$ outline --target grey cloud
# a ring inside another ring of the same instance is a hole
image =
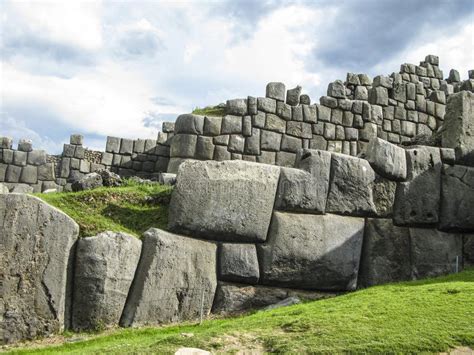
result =
[[[313,60],[323,64],[347,69],[356,68],[368,68],[399,52],[418,39],[421,33],[431,33],[440,28],[446,28],[451,31],[456,31],[459,23],[474,13],[474,2],[467,0],[450,1],[444,0],[412,0],[408,1],[392,0],[360,0],[358,1],[342,1],[339,10],[340,16],[318,36],[323,42],[314,55]]]
[[[162,40],[154,33],[149,31],[144,31],[134,30],[126,32],[119,40],[118,43],[118,51],[119,55],[131,57],[144,56],[151,57],[164,48]]]
[[[164,113],[152,112],[148,112],[146,116],[147,117],[144,117],[142,121],[144,126],[148,128],[155,128],[159,130],[161,130],[161,128],[162,122],[169,121],[174,121],[179,114],[177,113]]]

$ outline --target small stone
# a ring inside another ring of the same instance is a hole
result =
[[[286,103],[292,106],[297,106],[300,102],[301,88],[302,90],[301,86],[296,86],[295,88],[287,90],[287,92]]]
[[[340,80],[336,80],[328,85],[327,95],[331,97],[338,98],[344,98],[346,97],[345,92],[345,88],[344,83]]]
[[[245,99],[234,99],[232,100],[227,100],[226,105],[226,114],[230,115],[234,115],[241,116],[246,115],[248,112],[247,103]]]

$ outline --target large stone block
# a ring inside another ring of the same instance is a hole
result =
[[[340,80],[336,80],[328,85],[327,94],[328,96],[336,98],[344,98],[346,97],[345,92],[345,87],[342,81]]]
[[[256,286],[233,284],[225,282],[218,282],[212,313],[225,314],[236,313],[264,307],[272,305],[291,297],[296,297],[303,300],[317,300],[336,296],[335,293],[308,291],[285,288],[281,288],[265,286]]]
[[[240,116],[227,115],[223,117],[223,118],[221,130],[221,134],[241,134],[242,132],[242,117]]]
[[[176,134],[173,138],[170,149],[170,157],[192,158],[196,155],[197,136],[192,134]]]
[[[259,97],[258,99],[257,97],[257,107],[259,111],[262,111],[268,113],[276,113],[276,102],[278,102],[274,99],[266,98]]]
[[[46,156],[46,152],[43,150],[33,150],[28,153],[27,162],[29,164],[36,165],[40,165],[45,164],[47,160]]]
[[[218,275],[220,280],[243,283],[250,284],[254,284],[258,282],[259,276],[259,267],[256,246],[253,244],[246,244],[224,243],[219,248],[219,256]]]
[[[465,267],[474,266],[474,234],[464,234],[463,237],[463,266]]]
[[[410,280],[411,276],[410,251],[410,237],[408,228],[394,226],[391,219],[376,219],[368,218],[366,222],[359,275],[359,286],[366,287],[385,283]]]
[[[465,165],[474,166],[474,93],[466,91],[462,91],[458,93],[450,95],[447,103],[442,134],[442,146],[455,149],[457,162]]]
[[[329,152],[303,149],[298,155],[296,165],[299,169],[286,168],[282,169],[280,178],[279,185],[275,207],[280,210],[308,212],[315,213],[325,213],[326,200],[329,186],[330,162],[331,157]]]
[[[172,195],[169,214],[169,229],[180,231],[208,239],[241,242],[256,242],[265,240],[270,222],[280,171],[278,167],[241,161],[231,161],[219,162],[211,161],[201,162],[194,161],[183,163],[178,173],[177,182]]]
[[[118,325],[140,256],[141,250],[141,241],[135,237],[124,233],[104,232],[96,236],[79,239],[77,247],[75,266],[72,326],[74,330],[98,330],[105,327]]]
[[[119,153],[120,149],[120,145],[121,139],[116,137],[112,137],[108,136],[107,138],[106,147],[106,152],[113,153]],[[66,150],[66,146],[65,144],[64,150]],[[69,155],[64,155],[67,156]]]
[[[286,103],[292,106],[296,106],[299,105],[301,92],[302,89],[301,86],[296,86],[295,88],[287,90],[287,92]]]
[[[197,136],[196,152],[195,155],[196,159],[208,160],[212,160],[213,158],[215,145],[213,143],[213,137]]]
[[[258,246],[260,259],[261,283],[266,284],[307,289],[329,290],[333,291],[342,290],[352,290],[356,288],[364,226],[364,219],[360,218],[331,215],[292,214],[288,213],[274,212],[267,242]]]
[[[62,330],[69,319],[70,284],[67,276],[71,271],[72,249],[79,232],[79,226],[68,216],[33,196],[14,194],[1,194],[0,199],[0,242],[2,246],[0,262],[0,282],[2,286],[2,321],[0,325],[1,342],[7,343],[49,335]]]
[[[380,138],[374,138],[369,143],[364,153],[364,157],[378,174],[393,180],[405,180],[407,172],[405,150]]]
[[[277,152],[280,151],[281,146],[282,134],[265,130],[261,130],[261,149],[269,151],[273,151]]]
[[[212,243],[176,235],[157,229],[150,229],[144,234],[142,252],[133,283],[130,290],[120,323],[123,326],[137,326],[170,322],[175,322],[199,318],[202,309],[202,315],[206,316],[211,310],[217,283],[216,276],[216,245]]]
[[[191,114],[181,114],[176,120],[174,134],[203,134],[204,122],[204,117],[202,116]]]
[[[331,178],[326,207],[326,212],[359,216],[376,213],[376,208],[373,199],[373,184],[375,180],[375,173],[366,160],[338,153],[332,153],[331,158]]]
[[[5,180],[6,182],[17,183],[20,181],[20,177],[22,169],[21,167],[13,165],[8,165],[7,170],[6,168]]]
[[[226,114],[233,115],[241,116],[246,115],[248,111],[246,99],[233,99],[231,100],[227,100],[226,105]]]
[[[424,225],[431,225],[438,222],[440,195],[441,167],[442,167],[439,148],[434,147],[420,146],[406,149],[407,169],[407,181],[399,183],[397,186],[394,208],[394,222],[398,225],[407,225],[411,226]]]
[[[216,136],[220,135],[222,123],[222,117],[208,117],[206,116],[204,120],[204,126],[203,131],[204,129],[204,135],[215,136]]]
[[[266,97],[274,99],[281,101],[285,101],[285,86],[283,83],[279,82],[271,82],[267,84],[266,89]]]
[[[441,177],[441,193],[440,226],[442,230],[474,231],[474,167],[469,167],[457,165],[454,166],[444,165]]]
[[[410,244],[412,268],[412,279],[418,279],[437,276],[445,274],[453,273],[462,268],[462,256],[463,250],[462,235],[442,232],[435,229],[417,228],[410,228]]]
[[[23,166],[20,178],[20,182],[30,184],[36,184],[38,179],[38,170],[36,166],[29,165],[24,167]]]

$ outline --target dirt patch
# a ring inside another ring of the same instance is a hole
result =
[[[216,354],[226,354],[230,353],[240,355],[260,355],[265,353],[265,348],[259,338],[252,334],[245,333],[241,334],[224,335],[215,341],[223,344],[223,347],[217,351],[213,352]]]
[[[474,355],[474,350],[469,347],[456,347],[448,352],[438,353],[441,355]]]

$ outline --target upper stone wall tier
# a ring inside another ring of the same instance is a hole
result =
[[[267,84],[265,97],[251,97],[228,100],[225,106],[225,115],[221,117],[207,117],[188,114],[179,116],[176,121],[175,136],[171,142],[169,172],[176,172],[179,165],[184,159],[213,160],[219,161],[235,159],[294,167],[297,150],[303,148],[317,149],[357,156],[372,138],[378,137],[395,144],[409,144],[419,137],[430,137],[443,125],[448,96],[462,90],[473,91],[473,71],[468,80],[461,82],[458,71],[452,70],[447,80],[443,80],[443,73],[439,68],[439,58],[430,54],[418,66],[411,64],[402,64],[399,73],[393,73],[389,76],[379,75],[372,79],[364,74],[347,73],[346,81],[336,80],[328,85],[327,95],[320,98],[319,103],[311,103],[311,98],[303,93],[300,86],[287,90],[283,83],[273,82]]]

